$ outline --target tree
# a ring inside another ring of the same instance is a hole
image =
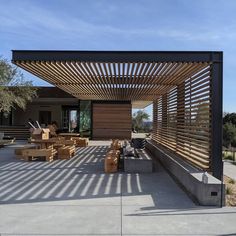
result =
[[[23,109],[25,109],[27,102],[32,101],[33,98],[37,96],[37,92],[35,87],[32,86],[32,82],[30,81],[26,81],[23,76],[23,75],[16,66],[10,64],[7,60],[0,58],[0,112],[2,112],[7,115],[11,110],[11,109],[16,107],[17,106]]]
[[[144,131],[144,121],[147,120],[145,121],[149,120],[149,114],[142,110],[138,110],[138,111],[134,113],[132,119],[132,123],[133,129],[137,130],[138,131],[142,131],[140,132]]]
[[[226,148],[236,147],[236,126],[233,124],[229,122],[228,122],[223,125],[223,146],[228,147]]]
[[[236,125],[236,113],[224,113],[223,122],[223,124],[229,123],[233,123],[231,124]]]

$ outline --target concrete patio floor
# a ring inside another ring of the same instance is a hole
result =
[[[161,166],[157,167],[155,172],[148,174],[123,173],[105,174],[103,170],[103,159],[107,149],[108,142],[91,142],[91,146],[78,149],[75,157],[70,160],[59,160],[49,163],[36,161],[28,162],[16,160],[13,153],[15,145],[0,149],[0,235],[131,235],[236,235],[236,208],[227,208],[201,207],[195,204],[191,200],[176,184]]]

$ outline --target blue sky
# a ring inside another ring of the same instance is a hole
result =
[[[138,0],[35,0],[0,0],[1,11],[0,16],[0,55],[11,60],[11,49],[72,50],[174,50],[216,50],[224,51],[224,111],[232,112],[236,110],[236,84],[235,75],[236,61],[235,57],[236,53],[236,0]],[[34,81],[34,85],[48,85],[47,83],[25,72],[25,77]]]

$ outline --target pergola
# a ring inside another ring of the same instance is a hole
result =
[[[152,141],[170,150],[196,167],[212,172],[214,176],[220,179],[222,174],[222,71],[223,58],[222,52],[191,52],[123,51],[31,51],[13,50],[12,62],[22,68],[82,100],[130,101],[134,103],[142,101],[146,104],[153,103],[153,130]]]

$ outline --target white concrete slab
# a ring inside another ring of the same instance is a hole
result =
[[[123,214],[122,219],[122,235],[191,235],[236,235],[236,228],[235,224],[236,214],[236,210],[233,208],[200,208],[202,207],[195,208],[169,209],[161,210],[157,209],[159,208],[147,209],[143,207],[135,206],[124,206],[122,209]]]
[[[5,219],[0,221],[0,232],[4,234],[31,235],[38,234],[42,235],[47,234],[61,235],[74,234],[103,234],[112,235],[121,233],[121,216],[120,218],[121,211],[120,206],[79,206],[68,206],[61,205],[53,206],[43,205],[33,206],[28,204],[26,205],[14,205],[0,206],[0,219]]]
[[[232,164],[231,162],[225,161],[224,162],[224,174],[233,179],[236,180],[236,165]]]
[[[195,205],[185,193],[161,167],[156,168],[157,172],[146,174],[125,173],[105,174],[103,170],[103,160],[107,146],[98,147],[94,141],[93,146],[77,149],[77,156],[70,160],[56,161],[52,163],[40,162],[26,162],[16,160],[13,154],[15,149],[11,146],[0,150],[0,235],[73,235],[176,235],[220,235],[227,234],[236,235],[236,210],[232,208],[203,208]],[[100,144],[104,144],[103,140]]]

